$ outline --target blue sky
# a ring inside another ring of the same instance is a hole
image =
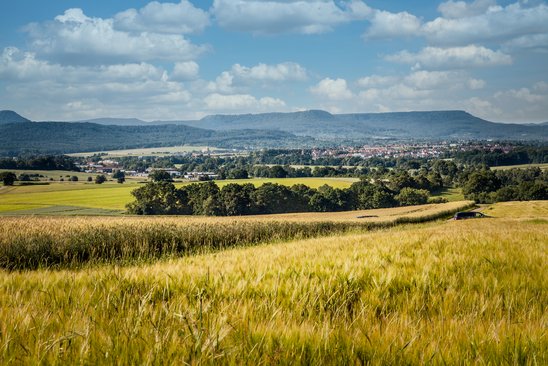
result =
[[[470,1],[254,0],[185,0],[168,2],[130,1],[57,1],[19,0],[0,2],[0,109],[12,109],[33,120],[72,120],[102,117],[135,117],[147,120],[170,119],[195,119],[209,114],[228,113],[251,113],[321,109],[336,113],[461,109],[490,120],[505,122],[548,122],[548,4],[544,1],[527,0],[517,1],[478,0]]]

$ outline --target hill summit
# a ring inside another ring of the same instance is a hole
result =
[[[26,123],[31,122],[31,121],[15,112],[10,110],[3,110],[1,111],[0,112],[0,124],[19,123]]]

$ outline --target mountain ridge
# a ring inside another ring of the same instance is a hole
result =
[[[548,141],[548,125],[505,124],[487,121],[463,111],[431,111],[335,114],[320,110],[296,112],[207,116],[198,121],[161,121],[147,122],[137,119],[102,118],[88,121],[70,122],[32,122],[14,112],[7,113],[7,120],[12,122],[0,124],[0,154],[18,154],[25,151],[59,153],[130,148],[172,146],[186,144],[205,145],[230,148],[288,148],[369,144],[386,141],[499,140],[511,140]]]

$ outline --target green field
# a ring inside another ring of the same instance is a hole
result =
[[[125,205],[134,200],[131,191],[140,186],[138,183],[132,182],[121,184],[110,182],[99,185],[92,183],[79,182],[75,183],[63,182],[58,182],[46,185],[0,187],[0,214],[95,214],[99,213],[108,214],[116,214],[125,209]],[[346,188],[358,179],[350,178],[285,178],[283,179],[260,179],[230,180],[216,181],[220,187],[230,183],[251,183],[258,186],[268,182],[282,184],[290,186],[296,184],[302,183],[314,188],[327,184],[337,188]],[[92,211],[88,209],[111,210],[111,211]],[[177,186],[189,183],[176,183]],[[61,209],[55,209],[58,205]]]
[[[518,169],[522,169],[533,168],[538,167],[543,170],[548,170],[548,163],[544,163],[542,164],[526,164],[518,165],[502,166],[498,166],[492,167],[489,169],[496,170],[508,170],[516,168]]]
[[[61,177],[66,181],[72,176],[77,176],[80,181],[85,181],[89,177],[95,178],[98,173],[89,173],[68,171],[58,170],[30,170],[8,169],[0,169],[0,172],[7,171],[14,172],[18,176],[21,174],[38,174],[44,177],[39,177],[40,181],[47,181],[51,178],[55,181],[59,181]]]
[[[226,150],[213,147],[184,145],[184,146],[157,147],[151,148],[128,149],[120,150],[97,151],[68,154],[68,156],[79,157],[87,157],[99,154],[105,154],[109,157],[143,156],[162,156],[194,152],[201,152],[208,151],[211,153],[218,153],[228,151]]]
[[[494,218],[458,221],[444,221],[365,232],[356,232],[303,240],[277,241],[253,247],[243,247],[165,260],[127,265],[100,265],[77,269],[0,272],[0,361],[5,364],[187,364],[414,365],[423,364],[548,365],[548,273],[545,266],[548,261],[548,203],[536,201],[491,205]],[[64,235],[59,229],[77,236],[80,225],[109,226],[109,218],[76,219],[74,226],[54,225],[46,220],[74,220],[69,218],[0,218],[3,235],[24,238],[25,230],[43,231],[45,235]],[[167,220],[166,225],[177,218],[149,218],[152,226]],[[20,220],[22,224],[9,228],[10,220]]]
[[[460,201],[464,200],[464,196],[461,188],[444,188],[442,191],[437,194],[434,194],[433,197],[442,197],[446,199],[450,202]]]

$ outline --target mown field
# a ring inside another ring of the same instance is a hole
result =
[[[141,185],[139,183],[130,181],[123,184],[119,184],[112,182],[101,184],[82,182],[57,182],[46,185],[36,185],[5,187],[0,187],[0,214],[26,214],[46,215],[59,214],[63,215],[84,214],[96,215],[113,214],[118,214],[125,210],[125,205],[134,200],[130,192]],[[258,186],[268,182],[282,184],[290,186],[296,184],[304,184],[314,188],[327,184],[337,188],[347,188],[358,179],[352,178],[298,178],[268,179],[259,179],[225,180],[215,182],[221,187],[230,183],[251,183]],[[189,183],[176,183],[177,187]]]
[[[508,170],[516,168],[519,169],[524,169],[533,168],[537,167],[543,170],[548,170],[548,163],[541,163],[537,164],[523,164],[519,165],[501,166],[492,167],[489,169],[496,170]]]
[[[162,156],[193,152],[202,152],[208,149],[210,153],[222,152],[226,152],[226,149],[219,149],[214,147],[185,145],[183,146],[174,146],[164,147],[144,148],[134,149],[112,150],[67,154],[68,156],[79,157],[87,157],[99,154],[105,154],[109,157],[143,156]]]
[[[7,364],[309,364],[490,364],[544,365],[548,363],[548,317],[547,230],[548,206],[546,202],[519,202],[493,206],[488,219],[411,224],[366,232],[335,234],[320,238],[269,243],[130,265],[93,265],[77,269],[18,271],[0,270],[0,360]],[[66,228],[65,224],[37,226],[30,223],[20,230],[57,230]],[[0,218],[3,226],[16,218]],[[103,220],[107,228],[111,218]]]

